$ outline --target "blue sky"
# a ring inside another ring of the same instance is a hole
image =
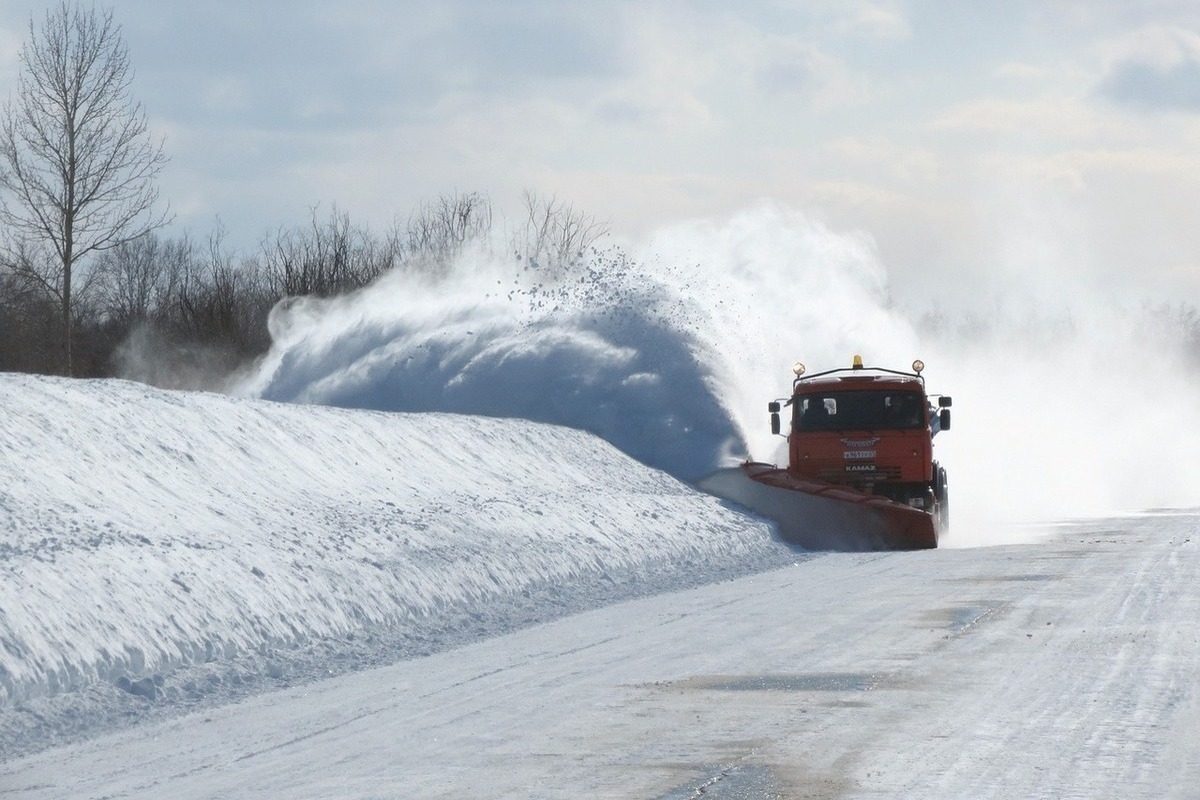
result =
[[[805,211],[839,229],[873,236],[898,298],[916,299],[1003,273],[1014,283],[1082,277],[1099,290],[1128,286],[1166,300],[1200,296],[1200,228],[1191,221],[1200,193],[1200,5],[1189,0],[993,2],[781,0],[670,2],[236,2],[185,3],[168,0],[117,0],[112,5],[137,69],[135,89],[172,159],[160,182],[177,215],[175,230],[206,236],[219,217],[233,245],[252,250],[265,233],[305,222],[311,206],[337,204],[356,221],[382,230],[427,199],[456,190],[484,192],[502,212],[514,213],[523,189],[558,195],[634,242],[666,224],[701,217],[721,220],[766,198]],[[0,9],[0,97],[11,93],[30,15],[41,16],[48,4],[9,0]]]

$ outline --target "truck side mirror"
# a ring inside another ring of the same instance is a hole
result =
[[[948,396],[941,396],[938,400],[939,407],[944,408],[948,408],[952,406],[952,398]]]
[[[771,412],[771,430],[773,435],[780,435],[781,426],[780,415],[776,412]]]
[[[781,409],[781,404],[777,401],[771,401],[768,405],[768,411],[771,413],[779,413]]]
[[[944,408],[940,411],[939,418],[939,426],[941,431],[946,431],[950,429],[951,423],[951,413],[948,408]]]

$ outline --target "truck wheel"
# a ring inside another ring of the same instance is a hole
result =
[[[934,492],[937,503],[937,509],[938,521],[944,533],[949,527],[949,508],[948,481],[946,469],[939,466],[936,471]]]

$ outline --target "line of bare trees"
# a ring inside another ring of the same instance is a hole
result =
[[[405,221],[380,234],[353,223],[348,213],[335,207],[324,215],[314,208],[306,224],[280,230],[264,238],[254,253],[237,253],[226,246],[220,229],[201,242],[189,237],[169,238],[150,232],[111,247],[76,266],[70,325],[72,374],[82,377],[125,375],[159,385],[182,386],[210,383],[214,374],[228,374],[265,352],[270,344],[266,320],[272,307],[284,297],[341,295],[365,287],[386,273],[401,271],[416,280],[436,280],[450,273],[465,248],[504,249],[495,255],[559,275],[583,259],[596,238],[607,232],[606,226],[557,198],[525,193],[521,219],[512,230],[498,230],[490,201],[483,194],[458,192],[422,204]],[[0,265],[0,370],[64,374],[60,299],[27,271]],[[155,370],[146,371],[130,362],[131,342],[158,351]]]

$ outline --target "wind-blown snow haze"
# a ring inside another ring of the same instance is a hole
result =
[[[949,307],[936,295],[925,309],[901,309],[892,302],[887,271],[869,235],[835,231],[808,214],[765,203],[729,219],[685,222],[660,231],[640,246],[610,244],[559,274],[476,252],[458,261],[449,280],[425,283],[397,274],[354,296],[328,301],[296,300],[280,306],[274,316],[274,347],[259,371],[240,391],[272,399],[405,411],[442,410],[547,421],[595,432],[642,462],[689,481],[746,457],[784,463],[783,440],[769,433],[765,403],[791,392],[791,364],[801,359],[813,370],[848,365],[853,354],[862,354],[868,364],[906,369],[915,357],[925,360],[928,389],[955,397],[952,430],[936,438],[937,457],[950,468],[956,523],[948,544],[988,543],[1028,535],[1008,523],[1194,503],[1196,433],[1182,425],[1195,382],[1185,367],[1187,330],[1161,323],[1161,311],[1123,307],[1064,268],[1023,294],[989,300],[990,288],[971,304]],[[1119,373],[1153,384],[1132,414],[1127,393],[1113,390]],[[1019,281],[1024,266],[998,278],[997,285]]]
[[[1123,308],[1116,299],[1079,302],[1055,311],[1008,308],[946,328],[929,348],[929,361],[938,367],[938,384],[954,395],[954,430],[936,440],[953,464],[954,497],[971,501],[955,507],[955,538],[984,541],[1005,534],[995,526],[1010,522],[1134,512],[1151,508],[1195,506],[1200,482],[1200,429],[1194,426],[1197,354],[1176,308]]]

